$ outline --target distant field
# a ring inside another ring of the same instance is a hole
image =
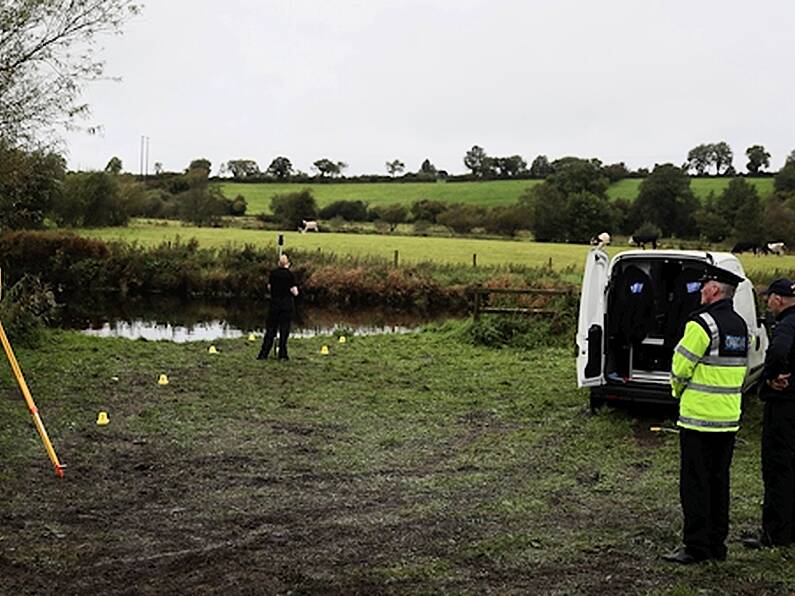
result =
[[[515,264],[533,267],[551,264],[557,271],[570,266],[578,278],[589,247],[583,245],[542,243],[514,240],[486,240],[462,238],[427,238],[412,236],[401,236],[358,234],[280,232],[285,236],[286,249],[317,250],[359,257],[369,256],[391,260],[398,249],[401,263],[416,263],[426,261],[447,264],[471,265],[475,253],[479,265],[506,265]],[[120,240],[150,245],[180,237],[183,241],[194,237],[204,247],[217,247],[250,243],[262,246],[276,243],[279,232],[230,228],[202,228],[182,226],[177,224],[167,225],[136,224],[126,228],[108,228],[75,230],[81,235],[109,240]],[[783,257],[740,255],[745,271],[759,282],[774,276],[790,275],[795,269],[795,254]],[[608,250],[611,255],[629,247],[612,245]]]
[[[248,214],[258,214],[270,211],[270,200],[273,195],[294,192],[306,188],[311,188],[320,208],[337,200],[364,200],[372,206],[385,204],[400,203],[408,205],[417,200],[426,199],[448,202],[460,202],[485,206],[506,205],[515,203],[525,190],[539,184],[541,180],[499,180],[478,182],[394,183],[299,184],[291,183],[272,184],[268,183],[248,184],[227,182],[219,184],[226,197],[231,198],[239,194],[244,196],[248,203]],[[724,178],[692,179],[691,185],[696,195],[701,198],[706,197],[713,190],[717,195],[725,189],[731,179]],[[608,188],[608,195],[612,198],[626,198],[631,200],[636,198],[641,179],[625,179]],[[747,178],[757,188],[761,196],[771,193],[773,188],[773,178]]]
[[[273,195],[294,192],[307,188],[312,190],[319,207],[341,200],[364,200],[371,206],[397,203],[410,204],[415,201],[426,199],[452,203],[457,202],[491,206],[515,203],[525,190],[541,182],[538,180],[501,180],[480,182],[392,183],[300,184],[289,183],[277,184],[256,184],[222,183],[221,188],[226,197],[231,198],[239,194],[243,195],[248,203],[248,213],[256,214],[270,211],[270,200]]]
[[[702,199],[708,196],[710,192],[714,192],[716,195],[721,193],[728,185],[731,179],[725,178],[693,178],[691,181],[691,186],[696,196]],[[643,179],[624,179],[610,186],[608,190],[608,194],[610,198],[624,198],[632,200],[637,196],[639,187]],[[761,177],[759,178],[746,178],[746,180],[755,186],[760,196],[763,197],[773,192],[773,177]]]

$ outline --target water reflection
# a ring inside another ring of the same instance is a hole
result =
[[[175,342],[208,341],[240,338],[253,333],[258,341],[264,333],[264,322],[267,305],[262,303],[235,301],[223,303],[200,301],[183,301],[170,297],[148,297],[124,302],[71,299],[65,306],[61,315],[60,325],[66,328],[82,330],[85,334],[100,337],[119,337],[131,339],[162,340]],[[361,335],[411,332],[426,323],[447,318],[445,313],[423,313],[387,310],[374,308],[326,309],[299,307],[291,331],[291,337],[311,337],[317,335],[332,335],[336,331]]]

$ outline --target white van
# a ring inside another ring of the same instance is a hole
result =
[[[591,408],[595,409],[609,400],[624,400],[673,403],[669,382],[673,349],[680,338],[689,315],[700,306],[700,284],[698,280],[708,262],[745,278],[741,262],[731,253],[669,250],[631,250],[622,252],[611,258],[599,248],[592,248],[587,255],[582,286],[576,342],[578,387],[590,387]],[[768,342],[767,330],[758,314],[756,293],[751,282],[746,278],[736,289],[734,308],[745,320],[751,337],[748,370],[744,390],[750,389],[761,373]]]

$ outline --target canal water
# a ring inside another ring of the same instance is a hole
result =
[[[69,299],[59,313],[58,325],[64,328],[80,330],[87,335],[102,337],[119,337],[131,339],[162,340],[175,342],[208,341],[239,338],[253,333],[258,337],[263,335],[267,304],[249,301],[234,301],[214,302],[198,300],[187,301],[165,295],[124,300]],[[353,335],[366,335],[411,332],[430,322],[451,318],[449,313],[412,312],[373,308],[328,309],[298,306],[290,337],[310,337],[318,335],[331,335],[337,332]]]

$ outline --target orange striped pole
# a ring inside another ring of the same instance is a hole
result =
[[[8,359],[20,389],[25,399],[34,421],[36,427],[55,470],[55,474],[61,479],[64,475],[64,466],[59,461],[39,414],[38,409],[33,399],[1,322],[0,324],[0,341]]]

